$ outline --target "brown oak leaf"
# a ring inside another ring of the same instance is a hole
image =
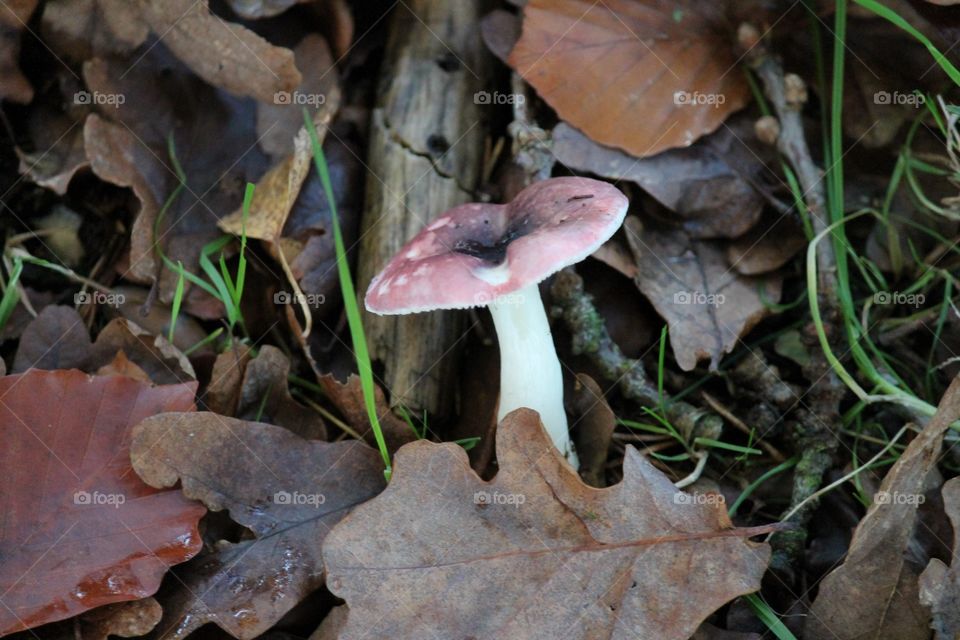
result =
[[[880,640],[909,640],[929,637],[929,612],[921,605],[917,579],[921,569],[907,559],[907,549],[917,518],[917,508],[923,496],[927,478],[940,456],[945,432],[960,416],[960,377],[955,379],[943,396],[936,414],[918,436],[914,438],[884,478],[871,506],[856,528],[843,564],[831,572],[821,581],[818,595],[811,607],[804,629],[804,638],[839,640],[869,637]]]
[[[326,539],[323,555],[330,591],[346,600],[351,611],[340,639],[367,637],[524,638],[649,638],[686,640],[709,614],[734,597],[757,590],[769,558],[769,547],[746,539],[771,528],[734,529],[719,501],[692,501],[634,449],[628,447],[624,463],[624,482],[604,490],[586,486],[550,443],[535,411],[520,408],[501,421],[496,439],[501,471],[486,483],[471,470],[466,453],[459,446],[418,441],[402,448],[397,454],[392,482],[380,496],[354,510]]]
[[[209,412],[194,413],[169,413],[149,418],[135,428],[131,450],[134,469],[150,486],[170,487],[180,480],[184,495],[201,500],[213,511],[228,510],[233,520],[251,530],[256,538],[235,543],[221,540],[215,550],[174,571],[178,579],[175,588],[164,600],[164,616],[156,630],[156,638],[181,639],[202,625],[212,621],[239,640],[260,636],[301,600],[323,584],[324,574],[320,554],[321,543],[332,527],[356,505],[376,495],[384,485],[382,461],[373,449],[357,441],[332,443],[306,440],[281,427],[223,417]]]
[[[769,313],[767,305],[779,302],[782,278],[775,274],[751,277],[742,275],[730,266],[721,245],[715,241],[692,240],[681,230],[660,231],[644,228],[637,217],[629,217],[624,224],[627,240],[638,266],[635,283],[669,325],[671,347],[680,368],[686,371],[693,370],[699,360],[710,358],[711,367],[716,367],[723,355],[732,351],[739,339]]]

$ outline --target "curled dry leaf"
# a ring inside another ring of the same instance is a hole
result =
[[[921,606],[917,580],[920,569],[904,559],[917,516],[917,507],[924,493],[927,477],[939,459],[945,432],[953,422],[960,418],[960,378],[955,378],[943,396],[936,414],[910,444],[884,478],[871,506],[856,528],[843,564],[823,579],[804,628],[805,638],[840,640],[869,637],[878,639],[905,640],[928,638],[930,613]]]
[[[669,325],[670,343],[678,364],[685,372],[694,369],[698,361],[709,358],[713,369],[723,356],[732,351],[740,337],[745,334],[769,313],[765,302],[771,304],[779,302],[782,282],[780,276],[749,277],[739,274],[728,265],[722,247],[715,241],[692,240],[683,231],[657,231],[645,229],[637,217],[628,217],[624,225],[627,240],[638,266],[635,283]]]
[[[308,34],[293,50],[298,66],[304,70],[303,80],[290,97],[281,101],[261,102],[257,104],[256,122],[259,146],[275,160],[284,158],[295,152],[294,140],[304,125],[303,108],[307,107],[309,112],[314,113],[314,121],[319,135],[323,134],[332,117],[338,110],[341,98],[338,73],[328,45],[325,39],[315,34]]]
[[[60,305],[51,305],[44,308],[26,328],[21,336],[11,373],[21,373],[30,368],[50,370],[59,369],[84,369],[91,357],[91,342],[85,325],[79,314],[71,307]]]
[[[186,356],[161,336],[154,336],[133,322],[122,318],[111,320],[101,331],[93,345],[89,366],[94,370],[114,362],[118,352],[122,352],[127,359],[145,372],[155,384],[173,384],[181,382],[191,382],[197,378],[192,366]]]
[[[150,486],[169,487],[180,481],[185,495],[200,500],[214,511],[227,509],[235,521],[251,530],[257,538],[236,543],[221,541],[215,550],[176,570],[177,586],[165,602],[164,617],[157,629],[157,638],[182,639],[202,625],[212,621],[236,638],[247,640],[262,634],[302,599],[323,584],[324,573],[319,549],[330,528],[356,506],[377,494],[384,485],[382,461],[373,449],[357,441],[333,443],[306,440],[281,427],[204,413],[170,413],[149,418],[135,428],[131,450],[134,469]]]
[[[568,409],[573,418],[573,423],[576,427],[576,445],[580,463],[580,475],[587,484],[594,487],[606,487],[604,474],[606,461],[616,425],[616,416],[605,399],[603,389],[587,374],[577,374]]]
[[[553,150],[558,161],[573,169],[589,172],[616,180],[629,180],[637,184],[659,202],[679,215],[685,231],[695,238],[735,238],[745,233],[759,220],[765,200],[753,186],[767,170],[760,158],[770,155],[756,140],[750,128],[753,123],[746,118],[736,118],[715,133],[700,140],[689,148],[668,150],[651,157],[637,158],[614,148],[602,146],[567,124],[561,122],[553,129]]]
[[[803,230],[798,222],[790,216],[777,214],[775,218],[764,220],[742,236],[731,242],[726,251],[727,259],[731,266],[743,275],[756,275],[773,271],[785,265],[807,245],[807,240]]]
[[[19,171],[35,183],[61,195],[65,194],[71,180],[75,173],[89,164],[85,153],[82,120],[76,120],[65,114],[57,113],[46,107],[39,107],[30,114],[29,128],[33,151],[16,150],[20,161]]]
[[[276,92],[292,90],[302,79],[295,65],[293,53],[288,49],[274,46],[242,25],[227,22],[210,11],[207,0],[65,0],[51,4],[45,11],[43,29],[55,48],[73,58],[83,60],[96,56],[126,53],[141,45],[151,31],[182,61],[207,82],[239,96],[250,96],[265,102],[273,101]],[[127,70],[139,64],[137,59]]]
[[[154,597],[148,597],[140,600],[104,606],[96,609],[83,615],[80,619],[83,640],[105,640],[112,635],[127,638],[145,635],[155,627],[162,617],[162,608]]]
[[[144,484],[131,470],[129,458],[130,431],[139,420],[164,411],[191,411],[196,384],[149,386],[124,377],[89,376],[80,371],[34,371],[0,378],[0,466],[4,471],[6,491],[0,492],[0,509],[5,515],[0,533],[0,584],[5,585],[0,610],[0,635],[71,617],[94,607],[153,595],[169,566],[187,560],[200,550],[202,542],[196,526],[206,509],[175,491],[158,490]]]
[[[244,373],[238,407],[237,416],[243,419],[269,423],[284,427],[306,439],[326,439],[326,428],[323,421],[316,412],[294,401],[288,387],[288,379],[290,372],[290,360],[278,349],[270,345],[265,345],[255,359],[249,362]]]
[[[20,71],[19,62],[21,32],[25,27],[37,4],[37,0],[9,0],[0,6],[0,100],[8,100],[25,104],[32,100],[34,92],[29,82]]]
[[[277,92],[291,91],[301,82],[301,74],[296,68],[292,50],[274,46],[253,32],[238,24],[228,23],[210,11],[207,0],[139,0],[142,18],[156,34],[161,35],[164,44],[199,76],[209,83],[237,95],[250,96],[265,102],[273,101]]]
[[[45,4],[42,20],[43,37],[54,50],[76,60],[85,60],[95,56],[128,53],[143,43],[149,34],[149,29],[142,19],[136,2],[129,0],[62,0]]]
[[[95,373],[102,376],[117,375],[125,376],[148,384],[152,383],[152,381],[147,373],[140,367],[128,359],[123,351],[118,351],[113,360],[97,369]]]
[[[331,374],[319,376],[318,381],[326,396],[349,425],[354,429],[369,443],[374,444],[374,436],[366,410],[360,380],[357,375],[350,374],[345,384],[341,383]],[[393,452],[403,445],[416,439],[416,435],[407,423],[393,414],[381,388],[375,385],[375,401],[377,412],[388,449]]]
[[[646,0],[610,0],[594,4],[581,0],[529,0],[524,9],[522,35],[510,55],[509,62],[565,120],[597,142],[625,150],[634,156],[646,157],[674,147],[687,146],[718,127],[728,115],[747,104],[749,91],[731,48],[733,35],[724,25],[725,2]],[[572,68],[586,71],[571,73]]]
[[[626,450],[623,482],[606,490],[586,487],[552,445],[535,412],[521,408],[502,420],[496,439],[501,471],[489,484],[471,471],[465,451],[455,445],[417,441],[397,453],[392,481],[383,494],[357,509],[328,535],[323,554],[328,573],[328,589],[346,600],[351,611],[340,639],[367,637],[580,638],[649,638],[687,640],[707,615],[734,597],[757,590],[769,557],[768,546],[746,540],[771,528],[733,529],[721,504],[690,504],[668,479],[631,447]]]
[[[84,126],[84,144],[92,171],[103,180],[115,185],[131,188],[141,206],[132,230],[129,275],[142,282],[149,282],[155,275],[156,263],[152,250],[153,225],[162,202],[166,181],[149,147],[141,144],[133,133],[121,126],[113,124],[93,113],[87,119]]]
[[[179,183],[169,161],[168,138],[173,135],[178,158],[186,175],[186,187],[167,211],[157,233],[164,252],[174,264],[179,259],[189,271],[199,273],[198,258],[203,245],[219,236],[218,218],[240,206],[245,182],[256,182],[268,168],[269,158],[256,146],[255,105],[251,100],[239,100],[204,83],[170,55],[162,43],[150,49],[132,68],[126,60],[115,58],[90,60],[84,64],[84,77],[90,92],[125,96],[123,103],[89,116],[85,128],[85,143],[92,170],[105,181],[132,188],[142,207],[131,229],[130,266],[123,276],[146,284],[156,279],[158,267],[153,233],[161,205]],[[220,317],[223,309],[218,302],[205,312],[195,304],[202,290],[189,286],[184,308],[187,312],[205,317]],[[178,280],[173,270],[163,269],[160,282],[160,301],[170,303]]]
[[[933,558],[919,577],[920,602],[932,610],[932,626],[937,640],[954,640],[960,636],[960,478],[953,478],[945,483],[942,489],[944,506],[953,528],[953,559],[949,568],[939,559]]]
[[[246,368],[253,356],[253,350],[249,345],[235,344],[222,353],[218,354],[214,362],[209,382],[202,396],[200,408],[222,415],[236,417],[238,408],[242,382]]]

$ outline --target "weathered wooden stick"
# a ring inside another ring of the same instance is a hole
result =
[[[480,178],[486,129],[483,122],[495,106],[484,91],[491,57],[484,51],[477,26],[481,4],[470,0],[409,0],[394,7],[376,106],[372,114],[365,206],[362,223],[358,290],[363,293],[370,281],[407,240],[447,209],[470,200]],[[442,415],[450,411],[456,385],[451,382],[456,373],[456,345],[464,327],[462,312],[433,312],[406,316],[381,317],[366,313],[364,318],[371,354],[384,365],[384,381],[391,403]]]

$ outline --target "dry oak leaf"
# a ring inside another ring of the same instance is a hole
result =
[[[931,626],[934,629],[936,640],[954,640],[960,636],[960,477],[955,477],[944,484],[942,491],[945,510],[951,522],[954,536],[953,545],[953,559],[949,568],[939,559],[933,558],[920,576],[919,585],[921,603],[931,608],[933,616]]]
[[[326,40],[319,35],[311,33],[305,36],[293,50],[298,67],[304,69],[303,79],[295,91],[297,100],[292,96],[284,96],[282,101],[261,102],[256,105],[257,144],[277,162],[295,152],[294,139],[304,126],[303,107],[307,106],[322,141],[326,128],[339,108],[341,100],[340,81],[336,65]],[[307,105],[300,104],[304,100],[310,100],[311,104]]]
[[[149,29],[142,19],[136,2],[129,0],[61,0],[45,4],[42,20],[43,37],[53,50],[76,60],[85,60],[95,56],[128,53],[142,44],[149,36]]]
[[[153,595],[169,566],[190,559],[203,545],[196,525],[206,509],[175,491],[158,490],[144,484],[130,469],[129,452],[130,432],[134,424],[159,412],[192,410],[196,384],[149,386],[122,376],[90,376],[79,371],[30,371],[0,379],[0,464],[5,476],[0,498],[0,560],[0,636],[72,616],[99,606]]]
[[[11,372],[21,373],[31,368],[50,370],[61,369],[84,369],[91,357],[91,341],[85,325],[79,313],[72,307],[64,305],[48,305],[27,326],[22,333]]]
[[[245,182],[257,182],[269,167],[269,160],[256,144],[255,102],[238,99],[204,82],[172,55],[163,42],[149,49],[133,68],[122,58],[91,59],[83,65],[84,79],[90,92],[125,95],[125,101],[88,117],[85,128],[85,143],[92,170],[101,178],[119,186],[130,186],[141,205],[131,228],[129,267],[124,277],[142,283],[151,283],[158,273],[156,241],[162,242],[165,255],[173,262],[181,259],[186,268],[197,273],[200,248],[222,235],[215,225],[221,216],[241,204]],[[209,319],[222,317],[223,307],[197,286],[188,286],[183,308],[188,314]],[[167,147],[171,134],[186,178],[186,187],[168,209],[154,236],[160,207],[177,184],[176,174],[169,165]],[[173,269],[159,271],[159,300],[167,305],[173,300],[177,279]]]
[[[283,427],[308,440],[316,439],[327,440],[327,431],[324,421],[317,412],[296,402],[291,395],[288,385],[291,366],[288,358],[281,350],[271,345],[264,345],[255,358],[249,362],[243,372],[235,416],[242,419],[266,422]]]
[[[532,0],[525,5],[521,37],[510,55],[509,62],[562,118],[601,144],[617,147],[641,158],[672,148],[686,146],[720,126],[726,116],[747,104],[750,93],[730,46],[733,36],[723,34],[725,2],[646,0],[609,0],[597,3],[586,0]]]
[[[663,231],[645,229],[639,219],[631,216],[623,223],[628,243],[638,265],[635,283],[669,325],[670,341],[677,363],[685,371],[693,370],[699,360],[709,358],[714,369],[723,356],[733,350],[739,339],[770,312],[765,303],[776,303],[780,299],[782,278],[775,274],[753,277],[743,276],[731,268],[720,245],[715,241],[692,240],[681,230]]]
[[[695,238],[735,238],[742,235],[758,222],[765,203],[763,196],[754,186],[769,171],[761,158],[772,156],[756,139],[753,133],[753,120],[744,116],[734,118],[720,130],[701,139],[690,148],[672,149],[651,157],[639,159],[616,149],[600,145],[566,123],[560,123],[552,130],[553,151],[558,161],[572,169],[594,173],[615,180],[632,180],[660,203],[675,213],[682,223],[684,230]]]
[[[349,425],[353,428],[371,445],[376,443],[367,412],[359,376],[350,373],[345,383],[341,383],[333,374],[318,375],[318,382],[325,395]],[[392,411],[381,388],[375,385],[374,391],[375,403],[381,426],[388,450],[392,452],[417,438],[416,434],[405,421],[395,415]]]
[[[301,76],[295,65],[293,53],[289,49],[274,46],[242,25],[228,22],[211,12],[207,0],[64,0],[49,4],[43,19],[44,32],[57,50],[79,60],[131,51],[143,43],[151,31],[185,64],[208,83],[240,96],[251,96],[261,101],[273,102],[275,92],[291,90],[300,83]]]
[[[392,482],[380,496],[353,511],[325,540],[323,555],[330,591],[345,600],[351,609],[340,639],[368,637],[519,638],[647,638],[686,640],[709,614],[734,597],[757,590],[769,558],[769,546],[746,539],[772,528],[733,529],[721,504],[690,504],[668,479],[630,446],[624,461],[624,482],[607,489],[588,488],[555,450],[534,411],[520,408],[503,419],[496,434],[500,471],[491,482],[484,482],[471,470],[466,453],[459,446],[418,441],[402,448],[397,454]]]
[[[153,335],[135,323],[124,318],[114,318],[102,329],[93,345],[88,368],[97,369],[115,362],[118,353],[123,353],[128,360],[145,373],[155,384],[173,384],[183,382],[190,382],[196,379],[196,374],[190,362],[185,355],[162,336]]]
[[[357,441],[331,443],[305,440],[282,427],[224,417],[209,413],[165,413],[145,420],[134,429],[131,456],[135,470],[148,484],[158,487],[173,486],[179,479],[184,495],[200,500],[214,511],[228,509],[233,520],[251,530],[256,538],[235,543],[220,541],[213,552],[204,554],[174,572],[178,579],[174,591],[164,599],[164,615],[154,635],[158,638],[179,640],[210,621],[240,640],[257,637],[275,624],[288,611],[324,583],[320,546],[330,529],[355,506],[378,494],[384,483],[382,461],[373,449]]]
[[[954,379],[942,398],[935,415],[886,474],[871,506],[856,528],[843,564],[822,579],[817,597],[810,609],[804,629],[804,638],[839,640],[870,638],[877,640],[909,640],[929,637],[930,612],[921,605],[917,578],[921,570],[908,560],[908,546],[917,518],[917,509],[929,475],[939,459],[945,432],[960,416],[960,377]]]
[[[84,147],[83,126],[82,120],[77,120],[69,115],[57,112],[50,108],[42,106],[31,110],[28,126],[32,152],[17,147],[16,152],[20,161],[19,172],[27,177],[36,184],[49,189],[60,195],[64,195],[74,175],[79,171],[89,165]]]
[[[199,76],[214,86],[222,88],[236,95],[249,96],[265,102],[273,102],[276,92],[291,91],[301,83],[301,75],[295,65],[293,52],[286,48],[274,46],[253,32],[238,24],[228,23],[210,11],[207,0],[139,0],[144,20],[170,50]]]

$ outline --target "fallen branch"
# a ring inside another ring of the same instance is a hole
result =
[[[667,419],[684,434],[718,433],[722,428],[722,419],[716,414],[696,407],[684,401],[671,401],[668,397],[660,398],[658,388],[648,380],[641,361],[627,358],[609,335],[604,320],[595,307],[591,296],[585,292],[582,278],[570,267],[557,273],[551,286],[551,297],[554,307],[554,315],[562,318],[572,336],[572,350],[574,354],[587,356],[607,380],[617,383],[623,397],[649,407],[665,406]]]
[[[807,536],[806,525],[818,502],[814,497],[822,482],[824,473],[832,466],[839,441],[835,434],[839,432],[840,423],[839,404],[847,390],[831,368],[817,340],[816,331],[806,330],[804,339],[811,353],[810,362],[802,368],[804,375],[811,383],[804,409],[798,411],[793,436],[800,460],[795,470],[791,504],[784,516],[799,526],[775,535],[771,541],[774,551],[771,567],[789,574],[804,550]],[[738,32],[739,43],[747,52],[746,59],[761,81],[778,120],[779,128],[775,135],[776,147],[796,173],[815,236],[825,232],[830,224],[826,217],[826,194],[822,172],[813,161],[804,133],[801,111],[808,97],[804,81],[796,74],[785,74],[779,60],[768,50],[755,27],[743,23]],[[816,248],[817,272],[817,300],[830,343],[834,343],[842,333],[839,329],[838,286],[834,248],[831,242],[820,242]]]

